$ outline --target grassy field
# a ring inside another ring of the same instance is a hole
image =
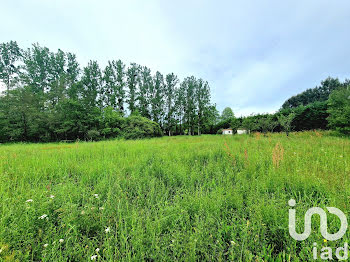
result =
[[[90,143],[58,144],[18,144],[0,145],[0,261],[92,261],[269,261],[310,261],[312,254],[312,245],[315,241],[320,248],[324,245],[337,247],[350,239],[350,231],[340,241],[326,243],[319,232],[317,221],[313,224],[313,234],[303,242],[294,241],[288,234],[288,200],[293,198],[297,200],[298,228],[302,232],[304,212],[311,206],[335,206],[349,216],[350,198],[350,140],[316,132],[291,133],[289,139],[283,134],[228,136],[170,137],[138,141],[110,141]],[[328,228],[336,232],[340,222],[332,215],[328,214]]]

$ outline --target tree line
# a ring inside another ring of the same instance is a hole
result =
[[[173,72],[165,75],[157,71],[154,75],[148,67],[132,63],[128,66],[120,60],[110,60],[103,69],[96,61],[91,61],[81,69],[75,54],[58,49],[56,53],[36,43],[26,50],[21,49],[15,41],[0,44],[0,84],[5,85],[6,89],[0,97],[0,142],[17,141],[53,141],[87,139],[95,140],[115,137],[140,138],[167,135],[190,135],[206,133],[212,134],[221,133],[221,129],[230,127],[235,130],[242,127],[254,132],[295,131],[330,128],[349,134],[350,118],[350,97],[349,90],[350,80],[341,81],[330,77],[321,82],[321,85],[303,92],[286,100],[279,111],[274,114],[260,114],[236,118],[230,108],[225,108],[221,116],[211,101],[209,83],[191,76],[181,80]]]
[[[228,107],[223,110],[220,121],[216,124],[214,129],[219,135],[224,128],[231,128],[235,131],[239,128],[245,128],[252,132],[263,132],[261,133],[286,131],[287,135],[291,131],[299,131],[320,129],[325,130],[332,129],[344,134],[350,134],[350,80],[346,79],[343,82],[336,78],[329,77],[320,83],[321,85],[303,92],[286,100],[280,109],[274,114],[259,114],[236,118],[231,108]]]
[[[308,89],[301,93],[297,95],[293,96],[285,101],[282,106],[282,109],[296,108],[300,106],[306,106],[315,102],[326,102],[329,98],[330,94],[335,90],[341,87],[346,87],[350,85],[350,80],[346,79],[343,83],[337,78],[333,78],[329,77],[323,81],[321,81],[321,85],[314,88]]]
[[[48,49],[37,44],[33,44],[31,48],[21,49],[15,41],[0,44],[0,81],[7,87],[4,93],[0,98],[0,141],[53,141],[83,139],[95,139],[116,137],[121,136],[133,138],[138,138],[150,136],[187,134],[192,135],[210,132],[215,124],[217,112],[216,107],[211,101],[210,88],[208,82],[193,76],[187,77],[181,81],[173,72],[165,75],[157,71],[154,75],[148,67],[132,63],[128,66],[120,60],[110,60],[104,68],[100,67],[97,61],[90,61],[85,67],[81,68],[75,54],[60,50],[53,52]]]

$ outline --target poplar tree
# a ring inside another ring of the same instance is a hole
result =
[[[166,130],[169,136],[171,135],[171,131],[175,121],[174,120],[173,115],[174,117],[174,103],[176,90],[176,86],[178,82],[178,78],[175,74],[171,73],[166,75],[165,88],[165,104],[166,120],[165,118],[166,124]]]
[[[19,61],[22,55],[22,52],[18,45],[16,41],[11,41],[9,42],[0,44],[0,79],[6,86],[7,92],[7,96],[8,94],[13,85],[13,81],[17,78],[19,71],[18,61]]]
[[[137,109],[136,98],[137,100],[137,85],[139,77],[138,75],[139,73],[139,65],[133,63],[128,67],[127,72],[127,83],[128,93],[127,98],[128,108],[131,114],[133,114]]]

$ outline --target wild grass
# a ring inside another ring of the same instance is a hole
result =
[[[288,138],[283,134],[228,136],[170,137],[136,141],[113,141],[67,144],[17,144],[0,146],[0,260],[9,261],[225,261],[310,261],[313,242],[324,245],[316,220],[313,224],[313,234],[303,242],[294,241],[288,234],[288,200],[293,198],[297,200],[298,228],[299,232],[303,231],[303,218],[306,210],[312,206],[338,206],[349,218],[350,196],[350,139],[331,136],[327,133],[304,132],[291,134]],[[336,232],[340,223],[336,218],[329,214],[329,228]],[[350,239],[350,231],[344,238],[327,246],[339,246]]]

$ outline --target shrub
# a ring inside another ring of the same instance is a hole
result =
[[[89,130],[87,133],[87,138],[92,141],[95,141],[99,139],[100,137],[100,132],[96,130]]]
[[[126,119],[122,132],[125,139],[140,139],[145,138],[158,137],[163,135],[160,126],[156,123],[146,118],[139,116],[132,115],[127,118]]]

